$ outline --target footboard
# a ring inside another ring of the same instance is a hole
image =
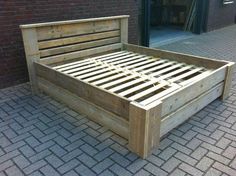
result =
[[[32,91],[36,93],[43,91],[58,100],[65,103],[73,109],[86,115],[92,120],[107,127],[116,133],[128,140],[128,145],[129,149],[144,158],[151,154],[152,150],[157,148],[161,138],[171,130],[179,125],[208,104],[220,96],[223,99],[227,98],[230,88],[234,63],[226,61],[222,61],[172,52],[142,47],[134,45],[126,44],[128,39],[128,16],[118,16],[114,17],[110,17],[80,20],[45,23],[26,25],[21,25]]]

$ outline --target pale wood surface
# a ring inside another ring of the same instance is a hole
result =
[[[157,102],[151,106],[143,107],[136,103],[131,102],[130,106],[130,110],[129,127],[130,131],[129,134],[129,146],[130,150],[136,153],[143,158],[145,158],[149,155],[151,154],[152,150],[158,146],[159,144],[160,138],[160,134],[161,116],[160,118],[161,112],[161,102]]]
[[[34,62],[40,60],[40,56],[38,51],[39,51],[38,47],[37,36],[36,30],[34,28],[31,28],[27,29],[22,29],[23,42],[24,42],[25,53],[27,64],[29,75],[30,82],[32,91],[35,93],[39,92],[38,91],[37,79],[34,66],[33,65]]]
[[[20,25],[20,28],[35,28],[48,26],[59,25],[71,24],[78,23],[82,23],[98,21],[109,20],[120,19],[125,18],[129,18],[129,15],[121,15],[119,16],[104,17],[92,18],[85,19],[71,20],[62,21],[52,22],[42,23],[32,24]]]
[[[223,93],[221,97],[222,100],[225,100],[229,95],[230,90],[231,86],[232,79],[234,70],[235,68],[235,63],[231,62],[228,64],[227,65],[227,72],[225,78],[224,89]]]

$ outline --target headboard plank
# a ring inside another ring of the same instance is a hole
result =
[[[114,43],[118,43],[120,42],[120,38],[118,37],[112,37],[114,38],[110,38],[99,40],[91,41],[83,43],[80,43],[72,45],[68,45],[60,47],[52,48],[48,49],[40,50],[40,57],[43,58],[48,57],[46,56],[51,56],[68,53],[70,52],[83,50],[86,49],[97,47],[105,45],[113,44]]]
[[[59,38],[73,36],[87,34],[96,33],[100,32],[116,30],[120,29],[120,25],[119,20],[107,20],[105,21],[93,21],[85,23],[71,24],[59,25],[53,26],[49,26],[38,28],[37,27],[38,40],[41,41],[46,40]]]
[[[43,41],[39,42],[39,49],[43,49],[48,48],[60,46],[72,44],[83,42],[87,42],[88,41],[101,39],[113,37],[119,37],[120,33],[120,30],[115,30],[117,31],[111,31],[99,33],[85,35],[72,37],[64,38],[60,39],[56,39],[47,41]]]
[[[96,47],[84,50],[76,51],[77,52],[72,52],[64,54],[54,56],[43,58],[40,61],[40,63],[47,64],[54,64],[56,63],[65,61],[73,59],[86,57],[88,56],[95,55],[100,53],[112,51],[120,49],[123,45],[121,43],[118,43],[109,45],[106,46]]]

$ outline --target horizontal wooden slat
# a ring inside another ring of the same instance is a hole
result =
[[[120,56],[128,54],[126,53],[128,52],[120,51],[118,52],[116,52],[103,55],[97,57],[89,58],[73,62],[65,64],[64,64],[57,66],[53,67],[53,68],[58,70],[61,71],[62,71],[74,68],[78,66],[81,66],[81,64],[83,65],[89,62],[90,63],[94,61],[92,60],[99,59],[103,60],[101,59],[105,58],[111,58]]]
[[[78,65],[76,68],[69,69],[64,71],[60,71],[67,74],[68,74],[76,72],[85,71],[88,69],[90,69],[96,66],[97,66],[101,65],[98,63],[88,62],[85,64]]]
[[[100,65],[98,66],[93,68],[89,70],[89,69],[81,72],[83,72],[83,73],[88,72],[88,75],[85,75],[79,76],[81,73],[80,71],[72,73],[72,74],[69,75],[73,76],[77,76],[82,79],[82,78],[87,77],[92,75],[96,75],[102,73],[104,71],[109,71],[109,70],[111,71],[115,69],[116,71],[116,64],[122,61],[119,60],[115,62],[112,62],[112,65],[110,65],[108,64],[112,61],[107,62],[109,63],[105,62],[100,62],[102,63],[98,62],[90,65],[92,66],[95,65],[93,66]],[[129,58],[123,60],[124,63],[124,60],[132,60],[134,58],[138,58],[143,56],[139,56],[131,57],[129,57],[133,55],[131,55],[128,56]],[[119,64],[118,67],[119,67],[117,71],[117,72],[121,71],[120,67],[123,65],[125,65],[129,62],[127,62],[123,64]],[[97,70],[100,69],[101,69],[101,70],[94,72],[91,71]],[[73,69],[76,70],[78,69]]]
[[[80,64],[81,63],[73,65],[72,66],[60,69],[58,69],[58,70],[68,74],[74,72],[76,72],[71,75],[74,76],[81,74],[79,73],[79,69],[80,70],[82,69],[84,65],[89,65],[89,67],[93,67],[98,65],[102,65],[107,67],[107,65],[103,64],[107,62],[99,62],[104,60],[106,61],[107,59],[110,62],[115,61],[120,62],[120,60],[127,58],[128,58],[135,55],[136,54],[128,53],[121,53],[123,54],[119,54],[111,56],[98,59],[92,58],[87,60],[87,62]],[[112,62],[115,63],[117,62]],[[119,57],[120,56],[122,57]],[[109,57],[109,60],[108,59]]]
[[[208,70],[206,71],[205,71],[201,73],[200,74],[193,77],[189,79],[181,81],[179,84],[179,85],[184,86],[185,86],[193,82],[195,82],[206,77],[207,76],[211,74],[212,70]]]
[[[70,74],[70,75],[80,79],[82,79],[96,75],[106,72],[111,72],[109,71],[115,70],[108,67],[105,67],[103,64],[100,68],[95,70],[96,71],[85,73],[87,74],[78,75],[78,73],[76,73]]]
[[[161,74],[166,74],[164,73],[168,72],[177,68],[179,68],[184,65],[183,63],[180,63],[172,65],[171,66],[158,71],[157,72],[155,71],[152,73],[148,75],[155,77],[156,76],[162,75]],[[189,69],[190,67],[189,66],[186,68],[184,69]],[[184,70],[182,67],[181,70]],[[166,75],[163,75],[164,76]]]
[[[162,88],[167,85],[168,85],[168,82],[166,82],[156,85],[154,85],[150,88],[145,89],[145,90],[130,97],[128,97],[129,100],[134,101],[149,94]]]
[[[49,26],[54,26],[70,24],[84,23],[89,22],[100,21],[104,21],[117,19],[122,20],[120,19],[125,19],[129,18],[129,15],[120,15],[116,16],[102,17],[94,18],[80,19],[74,20],[58,21],[52,22],[38,23],[34,24],[30,24],[20,25],[21,30],[22,29],[31,28],[37,28]]]
[[[143,83],[139,85],[126,90],[119,93],[120,96],[125,96],[129,94],[144,88],[150,86],[151,85],[155,86],[153,85],[157,83],[157,81],[156,80],[152,80],[150,81],[146,81],[148,82],[143,81]],[[136,80],[140,82],[142,80],[138,80],[138,79]],[[134,83],[136,82],[135,80]]]
[[[111,79],[115,78],[114,79],[121,76],[121,75],[125,75],[127,74],[120,72],[122,71],[118,72],[117,70],[112,70],[112,71],[104,73],[91,77],[84,79],[82,80],[86,82],[91,82],[93,83],[92,84],[96,85],[105,81],[106,83],[106,79]],[[93,81],[98,79],[101,79],[97,81],[96,82],[92,82]],[[107,77],[109,78],[102,79],[99,78],[104,78],[102,77]],[[109,75],[113,75],[116,74],[114,77]],[[111,77],[108,77],[109,76]]]
[[[122,72],[118,72],[118,74],[116,70],[111,72],[109,73],[111,74],[105,74],[107,73],[99,75],[92,78],[91,80],[91,77],[88,81],[92,82],[92,84],[96,85],[105,83],[106,82],[113,81],[111,80],[117,79],[122,77],[127,76],[127,74]],[[101,79],[98,78],[102,78],[103,79]],[[111,75],[113,76],[108,76]],[[99,80],[98,80],[96,79],[100,79]]]
[[[85,79],[84,80],[84,81],[88,81],[88,82],[101,78],[101,79],[95,82],[92,83],[96,85],[99,84],[100,84],[107,81],[117,78],[117,76],[119,77],[120,74],[121,75],[127,75],[127,73],[126,72],[122,72],[122,71],[120,68],[117,72],[117,70],[110,71],[109,73],[105,73],[97,75],[97,76]],[[127,68],[132,69],[134,67],[135,67],[136,64],[131,65],[124,68],[127,69],[129,69]],[[107,76],[112,75],[115,73],[119,73],[119,75],[118,75],[112,76],[113,77],[108,77],[107,79]],[[131,71],[136,71],[140,69],[139,67],[134,69]],[[144,57],[147,58],[149,57]],[[125,62],[124,65],[126,64]],[[123,65],[122,63],[121,65]],[[104,76],[105,78],[103,78]]]
[[[84,80],[87,81],[91,81],[99,78],[103,78],[99,80],[95,82],[92,83],[95,84],[100,84],[104,82],[106,82],[113,79],[117,78],[121,75],[127,75],[127,73],[120,73],[120,74],[109,77],[104,78],[102,77],[108,76],[106,75],[110,75],[106,73],[105,74],[99,75],[92,78],[89,78],[89,80]],[[146,63],[153,62],[153,60],[147,60],[147,61],[136,63],[138,64],[133,64],[126,67],[124,68],[127,69],[132,69],[137,66],[141,64]],[[112,71],[111,74],[115,73],[117,71]],[[140,68],[135,68],[134,71],[137,69],[138,69]],[[145,57],[143,58],[147,58],[149,57]],[[129,65],[131,62],[133,61],[129,62]]]
[[[116,30],[120,29],[120,20],[116,19],[111,19],[113,20],[94,21],[84,23],[64,24],[61,25],[43,26],[39,28],[36,28],[37,32],[38,39],[39,41],[44,40],[54,39],[58,38],[71,36],[76,35],[88,34],[92,33],[103,32],[107,31]]]
[[[141,71],[142,74],[147,74],[147,76],[149,72],[151,75],[154,71],[159,70],[172,65],[177,63],[175,62],[168,62],[164,63],[160,65],[154,67]]]
[[[107,68],[107,66],[103,65],[96,64],[98,65],[94,65],[93,67],[80,71],[78,71],[70,73],[64,72],[65,73],[69,74],[71,76],[79,78],[87,77],[91,75],[95,75],[97,72],[98,70],[98,73],[108,70],[109,70],[111,69]]]
[[[181,68],[180,68],[176,70],[166,74],[162,74],[164,75],[158,77],[157,80],[161,80],[168,79],[173,76],[175,76],[175,75],[187,70],[191,68],[192,67],[194,66],[186,66]],[[154,75],[149,75],[152,76],[156,76],[159,74],[157,73],[152,74]],[[174,66],[179,67],[179,65],[183,65],[181,64],[177,64]],[[171,69],[168,70],[171,71]],[[174,68],[173,66],[172,69]]]
[[[174,91],[175,91],[181,87],[177,85],[173,85],[175,86],[172,86],[169,88],[161,92],[146,99],[140,102],[139,103],[144,106],[145,106],[154,102],[155,101],[157,101],[162,97],[169,94]]]
[[[60,54],[65,53],[87,49],[96,47],[101,46],[117,43],[121,42],[119,37],[115,37],[113,38],[105,39],[93,41],[81,43],[59,47],[48,49],[40,50],[40,57],[42,58],[48,56],[56,55]]]
[[[41,59],[40,58],[40,63],[45,64],[54,64],[58,62],[61,62],[73,59],[84,57],[86,57],[100,53],[105,52],[121,49],[122,45],[123,44],[119,43],[117,44],[113,44],[106,46],[98,47],[90,49],[85,49],[87,50],[73,52],[65,54],[63,54],[55,56],[45,58]]]
[[[144,78],[139,78],[137,79],[136,79],[132,81],[130,81],[121,85],[114,87],[110,89],[109,90],[109,91],[114,92],[121,90],[128,87],[136,84],[141,82],[145,82],[146,79]]]
[[[175,82],[188,76],[192,76],[191,75],[200,71],[204,69],[202,68],[196,68],[192,70],[191,70],[186,73],[180,75],[174,78],[168,80],[168,81],[173,82]]]
[[[169,77],[183,71],[192,67],[193,66],[186,66],[188,67],[184,67],[175,71],[169,73],[159,77],[155,79],[152,79],[152,81],[148,82],[145,83],[133,88],[126,90],[123,92],[119,93],[120,96],[124,96],[136,91],[143,88],[156,83],[159,81],[160,81],[160,82]],[[134,96],[129,98],[129,99],[134,100],[141,97],[139,95],[143,94],[142,93],[141,91],[141,93],[134,95],[132,95]],[[172,68],[170,69],[167,70],[171,70],[184,64],[177,64],[168,68]],[[154,88],[150,88],[150,90],[157,90]],[[148,90],[143,91],[145,92]],[[166,83],[165,85],[167,85]]]
[[[162,64],[166,62],[167,62],[167,60],[161,59],[156,58],[158,59],[154,62],[150,63],[149,63],[140,67],[137,68],[140,70],[142,70],[143,73],[145,73],[145,71],[149,71],[150,72],[154,69],[155,71],[156,67],[157,67]]]
[[[131,79],[136,77],[136,75],[128,75],[125,77],[117,80],[111,81],[111,82],[100,86],[100,87],[105,88],[107,88],[115,85],[126,81],[128,80],[132,80]]]
[[[69,45],[83,42],[94,41],[94,40],[110,38],[115,37],[119,37],[120,33],[120,30],[114,30],[116,31],[111,31],[98,33],[94,33],[86,35],[83,35],[71,37],[56,39],[55,40],[43,41],[38,43],[40,51],[41,50],[46,48],[57,47],[67,45]]]

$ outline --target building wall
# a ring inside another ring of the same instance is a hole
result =
[[[131,16],[129,20],[129,42],[137,44],[138,42],[138,1],[134,0],[98,0],[100,1],[92,0],[39,0],[41,1],[33,0],[1,0],[0,3],[0,70],[0,88],[2,88],[10,86],[28,81],[28,76],[26,63],[21,33],[18,25],[23,24],[54,21],[77,19],[105,16],[120,15],[127,14]]]
[[[207,31],[211,31],[217,29],[234,24],[235,23],[236,9],[236,0],[234,4],[232,4],[223,6],[222,4],[222,0],[209,0],[209,8],[207,20],[207,28],[206,26]]]

